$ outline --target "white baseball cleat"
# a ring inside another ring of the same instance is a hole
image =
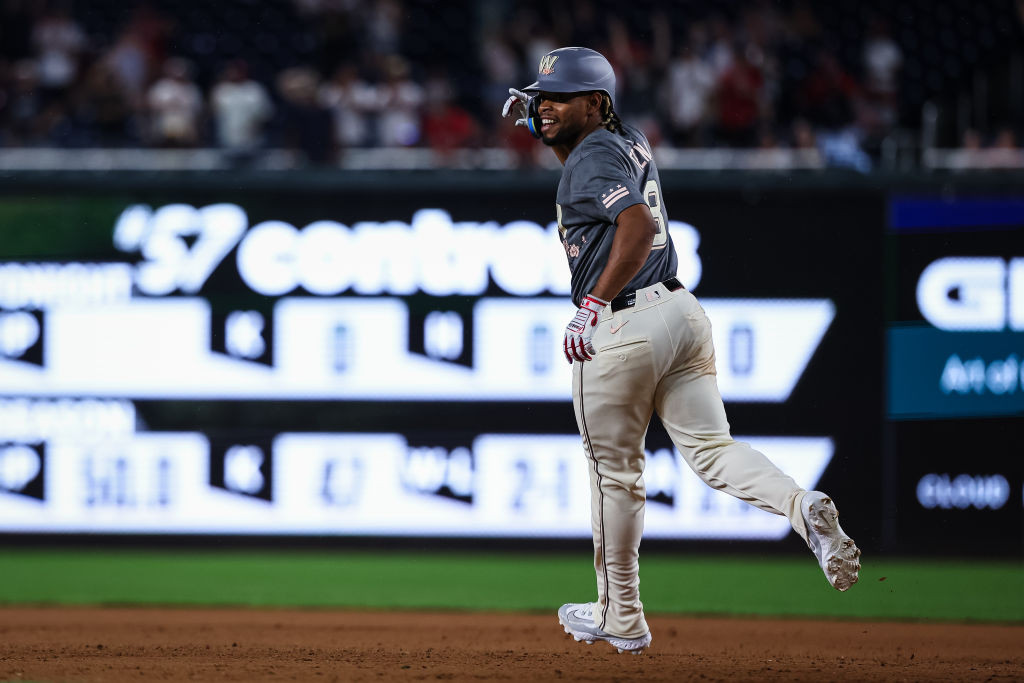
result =
[[[858,581],[859,576],[861,551],[839,525],[837,508],[829,497],[818,491],[812,491],[805,494],[800,504],[803,516],[807,526],[809,546],[814,553],[829,583],[839,591],[845,591]]]
[[[614,636],[603,631],[594,624],[593,617],[593,610],[596,603],[568,603],[559,608],[558,613],[559,622],[564,628],[565,632],[571,636],[577,641],[590,645],[599,640],[604,640],[616,648],[618,653],[642,654],[644,650],[650,646],[652,638],[650,633],[638,638],[625,638]]]

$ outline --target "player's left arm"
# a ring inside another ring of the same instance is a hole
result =
[[[621,211],[616,219],[616,230],[607,264],[601,274],[595,287],[590,293],[599,298],[608,301],[616,297],[641,269],[649,256],[657,230],[650,208],[645,204],[634,204]]]

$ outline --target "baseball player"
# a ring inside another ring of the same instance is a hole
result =
[[[550,147],[563,166],[556,199],[556,217],[571,272],[571,293],[578,310],[566,327],[563,344],[566,359],[573,365],[573,403],[589,469],[597,602],[564,604],[558,611],[559,624],[577,641],[607,641],[620,652],[641,653],[652,641],[639,596],[638,559],[646,495],[643,478],[645,435],[655,410],[684,460],[707,484],[762,509],[786,517],[815,554],[831,586],[843,592],[858,580],[860,550],[840,526],[835,503],[822,492],[804,490],[756,449],[733,440],[718,387],[710,322],[695,297],[676,280],[677,262],[669,231],[664,198],[650,144],[641,131],[622,122],[614,111],[615,74],[602,54],[583,47],[564,47],[542,56],[536,81],[521,90],[512,89],[502,112]]]

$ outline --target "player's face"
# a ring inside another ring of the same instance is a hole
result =
[[[572,147],[580,140],[588,126],[593,124],[593,93],[552,93],[541,91],[539,95],[538,111],[542,122],[541,129],[541,139],[544,144],[550,146],[567,145]]]

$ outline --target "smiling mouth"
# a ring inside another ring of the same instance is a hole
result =
[[[542,118],[541,133],[546,131],[556,124],[555,120],[548,118]]]

